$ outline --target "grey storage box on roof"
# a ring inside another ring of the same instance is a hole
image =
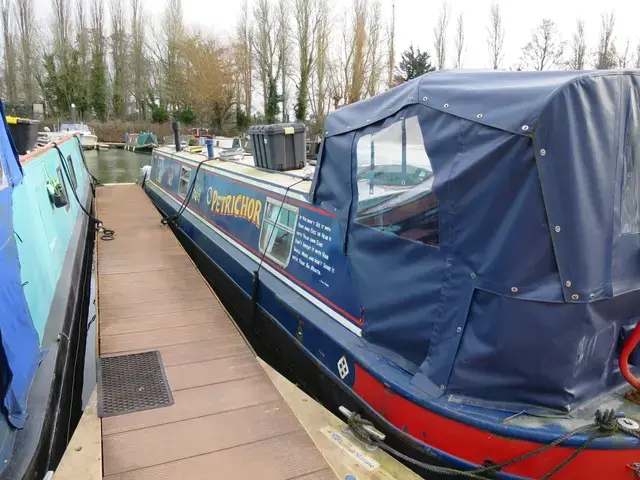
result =
[[[306,126],[301,123],[281,123],[283,124],[256,125],[249,128],[248,132],[251,137],[253,148],[253,156],[256,167],[273,170],[283,171],[304,168],[306,153]]]

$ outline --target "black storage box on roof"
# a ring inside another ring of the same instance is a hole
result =
[[[306,126],[301,123],[281,123],[283,124],[256,125],[249,128],[248,133],[251,137],[253,149],[254,164],[258,167],[273,170],[284,171],[304,168],[306,153]]]
[[[40,123],[38,120],[34,120],[7,116],[6,118],[9,130],[19,155],[24,155],[36,148],[39,127]]]

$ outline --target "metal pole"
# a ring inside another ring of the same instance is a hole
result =
[[[182,151],[181,150],[180,135],[180,125],[179,121],[172,121],[172,128],[174,132],[175,148],[176,152]]]

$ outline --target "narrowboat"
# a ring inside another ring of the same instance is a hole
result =
[[[78,136],[67,136],[20,157],[11,138],[0,103],[0,234],[0,381],[3,406],[0,418],[0,479],[42,479],[55,468],[73,432],[82,410],[82,379],[85,360],[85,338],[90,327],[89,311],[94,223],[90,216],[93,200],[91,177],[85,166],[81,142]],[[96,349],[90,348],[86,353],[91,354]]]
[[[151,133],[144,132],[137,134],[127,134],[125,140],[125,150],[129,150],[133,152],[141,152],[146,153],[151,152],[154,148],[158,146],[158,140],[155,134]]]
[[[312,394],[333,408],[342,406],[357,437],[393,452],[426,477],[596,479],[634,479],[640,473],[640,384],[633,376],[639,361],[640,311],[640,71],[555,72],[438,71],[329,114],[316,166],[275,172],[249,156],[232,163],[167,147],[154,150],[144,187],[250,338],[259,339]]]

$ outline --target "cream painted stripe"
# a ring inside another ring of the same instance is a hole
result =
[[[357,336],[361,337],[362,333],[361,329],[350,321],[303,289],[265,262],[263,262],[262,268],[266,269],[282,282],[289,286],[306,299],[327,314],[332,318]],[[192,215],[208,226],[227,241],[233,245],[257,264],[261,259],[255,255],[237,242],[189,207],[185,209]],[[147,180],[147,182],[153,184],[161,195],[167,200],[177,204],[177,201],[162,190],[154,180]]]

